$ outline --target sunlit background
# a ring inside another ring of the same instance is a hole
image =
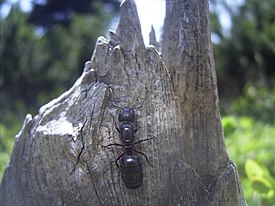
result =
[[[119,16],[120,0],[80,0],[76,1],[56,0],[0,0],[0,64],[1,68],[0,85],[1,92],[0,137],[0,179],[10,156],[14,142],[14,136],[21,128],[25,116],[28,112],[35,116],[40,107],[70,88],[82,72],[86,61],[91,58],[97,37],[102,35],[107,36],[108,29],[115,30]],[[264,205],[275,205],[275,160],[274,156],[275,146],[275,67],[275,0],[210,0],[211,34],[218,81],[218,86],[225,139],[228,151],[231,158],[237,165],[246,199],[249,205],[255,206]],[[149,33],[153,24],[156,33],[157,41],[161,40],[162,27],[165,16],[165,0],[136,0],[139,15],[145,44],[149,45]]]
[[[149,33],[151,30],[151,26],[153,25],[156,32],[157,40],[160,40],[161,31],[165,15],[165,0],[136,0],[137,7],[142,28],[143,35],[146,46],[149,44]],[[2,19],[7,16],[11,9],[12,4],[18,2],[20,7],[23,12],[30,12],[32,8],[32,0],[8,0],[2,5],[0,15]],[[214,5],[209,5],[217,10],[220,19],[222,23],[222,26],[225,31],[229,30],[231,26],[231,22],[230,17],[228,13],[221,3]],[[226,2],[233,8],[243,4],[243,0],[237,0],[233,1],[227,0]],[[45,2],[45,0],[41,0],[38,2]],[[115,23],[113,26],[115,29]]]

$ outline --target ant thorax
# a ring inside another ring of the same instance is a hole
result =
[[[134,126],[132,123],[128,122],[123,122],[121,125],[120,129],[120,133],[123,144],[128,146],[133,145],[134,141],[134,135],[135,131]]]

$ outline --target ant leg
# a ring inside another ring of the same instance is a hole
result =
[[[114,95],[113,91],[111,87],[109,87],[109,91],[111,92],[112,104],[112,105],[121,109],[122,109],[124,108],[118,105],[114,102]]]
[[[138,144],[142,142],[147,141],[152,139],[154,138],[148,138],[146,139],[140,140],[134,143],[135,144],[133,145]]]
[[[123,153],[116,158],[115,162],[118,168],[120,168],[118,162],[122,156],[126,154],[126,152]]]
[[[80,134],[82,145],[81,149],[77,157],[77,161],[73,166],[73,168],[70,174],[71,175],[73,174],[75,170],[77,165],[80,161],[80,158],[85,148],[85,146],[83,138],[83,130],[88,120],[86,119],[83,124],[80,130]],[[74,141],[73,138],[72,140]]]
[[[153,167],[150,163],[147,156],[142,152],[135,150],[133,150],[133,151],[142,155],[146,158],[147,163],[152,167]]]
[[[114,120],[116,130],[117,130],[120,135],[120,130],[118,126],[116,121]]]
[[[121,144],[115,143],[111,143],[113,144],[103,145],[100,146],[104,147],[115,146],[119,146],[123,147],[123,145]]]
[[[118,132],[119,134],[120,132],[120,130],[116,121],[115,120],[115,119],[112,113],[109,111],[109,112],[113,119],[115,126],[115,127]]]

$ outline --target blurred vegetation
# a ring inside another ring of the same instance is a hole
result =
[[[211,15],[212,32],[219,40],[213,44],[224,129],[226,144],[231,158],[237,165],[245,195],[248,204],[253,206],[268,205],[274,205],[275,187],[275,160],[274,156],[275,146],[275,114],[275,71],[273,67],[275,63],[275,0],[246,0],[240,5],[228,5],[225,0],[212,0],[213,7]],[[118,10],[119,1],[81,0],[81,4],[77,1],[63,1],[48,0],[43,4],[35,0],[31,12],[22,12],[18,4],[14,4],[8,16],[0,20],[1,27],[0,38],[0,60],[1,66],[0,87],[1,91],[0,138],[0,180],[11,153],[15,136],[22,126],[25,115],[29,113],[35,115],[40,107],[69,88],[81,74],[86,61],[90,59],[97,37],[105,34]],[[219,19],[219,6],[223,7],[230,16],[233,25],[229,31],[225,31]],[[2,5],[7,1],[1,1]]]
[[[215,62],[217,73],[223,124],[226,143],[230,157],[236,164],[239,171],[245,197],[249,206],[275,206],[275,160],[274,156],[275,146],[275,118],[274,114],[275,108],[275,72],[274,68],[275,62],[275,1],[271,0],[257,1],[259,0],[245,0],[240,6],[230,5],[225,0],[213,0],[214,8],[211,17],[212,32],[218,39],[217,43],[213,44]],[[218,6],[223,6],[224,10],[230,15],[232,26],[229,31],[224,31],[221,23],[218,17],[219,13]]]
[[[275,201],[275,158],[274,160],[275,143],[274,139],[275,133],[275,124],[270,125],[258,120],[253,117],[243,116],[236,116],[232,115],[223,117],[223,124],[227,147],[230,157],[237,166],[240,176],[243,189],[248,205],[253,206],[258,206],[263,205],[270,206],[274,205]]]
[[[213,7],[214,11],[211,16],[212,31],[219,40],[219,43],[214,44],[213,46],[218,79],[218,85],[221,98],[225,98],[228,102],[232,98],[241,95],[247,84],[254,85],[258,87],[263,87],[267,89],[271,89],[275,87],[275,69],[274,71],[275,59],[274,57],[275,53],[275,0],[266,0],[262,1],[256,0],[244,0],[244,3],[238,7],[232,3],[228,5],[229,1],[221,0],[215,0],[216,7]],[[218,18],[219,11],[215,10],[218,4],[222,4],[224,11],[231,16],[232,27],[230,31],[224,32],[222,29],[222,24]]]

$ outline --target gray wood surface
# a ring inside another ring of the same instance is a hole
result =
[[[215,66],[212,52],[210,26],[209,11],[209,0],[195,0],[191,1],[181,0],[166,0],[166,15],[164,23],[161,46],[161,50],[162,56],[171,75],[175,94],[178,98],[181,112],[182,136],[184,144],[182,150],[185,155],[185,162],[195,169],[209,193],[208,197],[212,205],[245,205],[245,202],[236,167],[229,159],[224,143],[224,137],[220,115]]]
[[[163,39],[162,52],[168,67],[172,68],[171,72],[174,82],[178,76],[174,94],[171,76],[157,50],[153,47],[145,47],[135,4],[133,0],[127,0],[122,3],[120,21],[115,32],[110,32],[110,40],[99,36],[91,61],[87,62],[82,75],[71,89],[42,107],[36,116],[27,115],[21,131],[17,136],[10,162],[5,171],[0,190],[0,204],[17,206],[24,205],[119,205],[154,205],[158,206],[177,205],[245,205],[236,167],[229,159],[225,149],[218,106],[216,80],[209,35],[208,17],[202,17],[206,24],[190,24],[190,28],[184,32],[192,41],[174,37],[176,41],[182,40],[181,45],[187,44],[183,53],[176,49],[174,56],[169,45],[173,39]],[[115,160],[124,150],[120,147],[102,147],[102,145],[121,142],[112,117],[117,121],[118,108],[113,106],[113,101],[122,107],[140,106],[145,97],[145,102],[142,108],[136,110],[137,118],[135,124],[137,128],[136,141],[148,138],[153,138],[135,146],[137,150],[141,151],[147,155],[152,167],[142,158],[144,178],[142,186],[134,190],[127,189],[122,182]],[[208,1],[196,1],[199,6],[197,10],[207,15]],[[178,61],[168,59],[173,57],[183,58]],[[173,11],[169,5],[168,14]],[[194,29],[197,37],[192,37]],[[188,0],[190,7],[195,6]],[[201,32],[205,37],[199,38]],[[165,46],[168,50],[165,54]]]

